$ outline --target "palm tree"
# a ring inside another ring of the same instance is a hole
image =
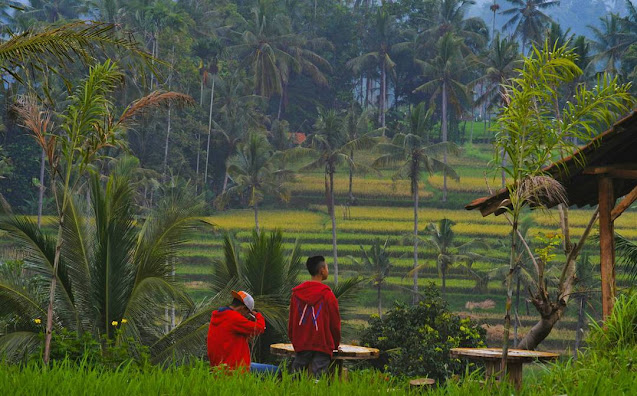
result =
[[[608,15],[600,18],[601,25],[601,29],[594,26],[588,26],[594,37],[591,41],[591,47],[596,53],[591,62],[592,67],[601,63],[604,65],[602,70],[614,76],[620,72],[618,67],[624,53],[631,43],[631,38],[626,33],[622,25],[622,20],[618,14],[612,13]]]
[[[522,54],[525,55],[526,43],[533,41],[542,41],[542,36],[545,29],[552,21],[551,17],[543,12],[560,4],[560,0],[506,0],[513,5],[513,7],[503,11],[502,15],[510,16],[510,18],[503,26],[503,31],[515,26],[512,36],[521,39],[522,43]]]
[[[461,51],[463,43],[463,39],[456,37],[453,33],[448,32],[439,39],[437,43],[437,56],[430,61],[420,60],[415,61],[422,67],[423,75],[429,80],[414,90],[430,93],[432,102],[440,95],[442,111],[441,117],[442,141],[444,143],[448,141],[448,108],[449,104],[454,105],[458,110],[469,102],[466,86],[457,79],[464,68],[464,59]],[[447,198],[447,174],[443,169],[443,203]],[[447,152],[443,153],[443,163],[447,165]]]
[[[377,291],[377,298],[378,314],[381,319],[382,317],[382,298],[381,291],[386,279],[389,275],[392,266],[391,263],[391,254],[389,251],[389,239],[385,240],[384,245],[379,238],[375,238],[368,250],[362,245],[360,245],[360,251],[362,258],[362,263],[371,273],[370,281]],[[357,265],[361,266],[361,263],[352,257],[352,262]]]
[[[120,82],[123,76],[116,64],[108,61],[91,67],[88,75],[75,90],[65,111],[57,116],[61,119],[60,130],[57,135],[48,130],[50,115],[41,110],[36,98],[28,95],[15,108],[24,125],[34,137],[37,143],[46,154],[51,180],[52,195],[55,199],[58,215],[58,227],[53,272],[57,273],[64,237],[63,233],[67,207],[90,165],[105,155],[105,149],[121,145],[122,133],[135,117],[146,109],[168,103],[190,101],[189,97],[180,93],[155,91],[128,106],[120,117],[115,117],[110,96]],[[51,275],[51,282],[46,334],[44,361],[48,364],[57,278]],[[60,176],[62,191],[58,194],[58,174]]]
[[[19,82],[24,82],[18,71],[33,68],[40,69],[47,68],[64,78],[64,73],[58,70],[68,66],[69,61],[78,60],[85,63],[93,63],[96,48],[119,48],[141,57],[148,65],[150,60],[148,54],[138,48],[137,43],[130,39],[116,37],[116,25],[94,22],[81,21],[68,23],[58,26],[50,26],[39,30],[34,29],[12,34],[5,38],[0,39],[0,70],[10,75]]]
[[[334,281],[338,286],[338,267],[337,246],[335,212],[334,175],[338,167],[342,164],[347,164],[357,168],[365,168],[362,164],[355,162],[350,156],[352,151],[371,148],[375,143],[375,139],[368,134],[363,135],[351,140],[346,133],[341,115],[336,110],[327,110],[319,108],[317,120],[314,125],[314,132],[308,136],[302,147],[290,150],[287,154],[288,158],[293,157],[308,157],[313,159],[311,162],[301,167],[300,172],[322,169],[325,177],[325,196],[328,213],[331,218],[334,267]]]
[[[263,134],[251,132],[244,143],[239,144],[236,154],[228,160],[227,172],[235,185],[229,188],[225,193],[220,196],[222,201],[227,201],[230,196],[248,196],[249,205],[253,206],[256,232],[260,233],[258,213],[258,205],[263,199],[266,194],[275,195],[282,200],[288,202],[291,193],[284,183],[291,175],[290,171],[278,168],[275,155],[271,146]]]
[[[479,248],[488,249],[488,245],[483,241],[479,239],[471,240],[458,246],[454,245],[455,234],[452,229],[455,222],[446,218],[442,218],[437,224],[432,222],[427,225],[425,229],[425,234],[429,237],[424,241],[433,248],[437,256],[436,261],[439,275],[442,280],[442,288],[441,288],[443,299],[446,294],[446,279],[449,268],[460,261],[467,262],[466,266],[470,268],[472,262],[485,257],[472,251],[472,249]]]
[[[395,135],[391,142],[378,144],[378,148],[383,154],[373,162],[373,166],[378,168],[396,164],[400,164],[398,171],[394,174],[393,179],[405,178],[409,179],[414,206],[414,228],[413,239],[414,247],[413,256],[414,260],[413,283],[413,300],[417,302],[418,284],[418,219],[419,197],[419,185],[423,170],[430,175],[435,172],[442,171],[459,181],[459,178],[455,171],[445,163],[437,159],[436,156],[449,150],[456,152],[456,146],[446,142],[430,145],[428,137],[428,125],[432,110],[425,108],[425,104],[421,103],[411,111],[406,130]]]
[[[374,21],[375,35],[373,35],[374,47],[371,51],[358,56],[352,59],[347,62],[347,67],[351,68],[355,73],[359,73],[363,70],[373,67],[378,67],[380,74],[380,91],[378,107],[378,119],[380,127],[384,129],[386,125],[385,119],[387,92],[387,73],[393,72],[395,64],[391,57],[391,53],[397,47],[395,42],[397,35],[395,24],[395,17],[388,13],[385,6],[381,6],[376,13]],[[386,131],[383,129],[383,137]]]
[[[351,102],[349,110],[345,116],[344,125],[346,132],[348,141],[353,141],[357,139],[361,136],[369,135],[372,136],[377,135],[379,131],[371,129],[371,121],[369,112],[360,108],[355,101]],[[349,178],[348,195],[349,203],[353,204],[356,200],[353,194],[354,154],[354,150],[351,148],[349,155],[350,159],[349,170]]]
[[[627,274],[630,280],[634,281],[637,280],[637,243],[633,242],[622,236],[616,233],[615,239],[616,249],[622,268]]]
[[[257,105],[262,102],[263,97],[257,96],[250,93],[251,88],[244,76],[239,73],[234,73],[218,81],[218,97],[216,101],[217,111],[217,118],[213,120],[211,110],[209,122],[209,126],[216,139],[225,150],[227,157],[235,152],[237,146],[246,136],[248,130],[259,127],[263,124],[262,116],[257,110]],[[210,134],[206,154],[206,164],[204,182],[207,178],[210,147]],[[229,176],[226,169],[223,181],[222,194],[226,191]],[[214,86],[216,79],[213,79],[213,91]]]
[[[491,44],[491,48],[485,56],[477,59],[478,64],[485,70],[483,75],[472,82],[470,86],[474,86],[481,85],[484,89],[482,95],[477,98],[475,104],[499,107],[504,103],[505,89],[504,87],[508,81],[516,75],[516,70],[522,65],[522,59],[518,51],[518,46],[516,42],[506,37],[502,38],[497,32]]]
[[[235,51],[244,64],[248,65],[253,76],[254,93],[269,98],[275,94],[281,95],[279,113],[277,118],[280,118],[285,92],[291,73],[303,73],[308,75],[317,83],[321,85],[327,85],[327,79],[321,70],[331,70],[330,63],[309,48],[320,46],[331,47],[329,43],[321,39],[309,40],[302,36],[291,31],[289,20],[286,15],[278,13],[273,16],[268,8],[268,3],[260,0],[252,12],[254,18],[247,29],[240,34],[240,43],[230,49]]]
[[[131,337],[146,345],[161,334],[161,325],[156,324],[166,306],[175,303],[179,309],[190,310],[193,304],[180,284],[175,282],[170,263],[184,245],[194,224],[193,217],[201,206],[184,202],[182,197],[167,199],[145,219],[141,220],[136,217],[133,187],[128,178],[113,173],[103,185],[99,175],[92,175],[90,185],[92,202],[85,212],[83,198],[71,199],[66,207],[66,220],[61,227],[65,242],[62,246],[57,271],[55,263],[58,241],[42,232],[33,221],[24,216],[10,215],[1,218],[0,228],[28,253],[25,262],[27,280],[37,286],[39,292],[9,278],[0,278],[0,304],[3,316],[17,317],[16,326],[0,338],[0,350],[5,357],[20,357],[26,351],[33,352],[40,347],[42,326],[35,323],[47,314],[48,296],[51,286],[47,279],[54,275],[60,286],[53,292],[56,307],[53,328],[74,331],[81,335],[88,332],[96,338],[103,336],[116,342]]]

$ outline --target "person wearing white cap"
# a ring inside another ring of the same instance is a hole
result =
[[[207,343],[208,356],[212,367],[221,366],[231,369],[248,370],[254,372],[264,372],[273,373],[278,371],[278,367],[270,365],[255,363],[251,362],[248,341],[252,338],[263,333],[265,329],[265,321],[262,315],[254,310],[255,304],[253,297],[245,291],[232,291],[233,300],[230,305],[213,311],[208,332]]]

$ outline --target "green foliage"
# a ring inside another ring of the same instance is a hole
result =
[[[477,347],[484,346],[485,330],[469,319],[462,319],[449,311],[445,301],[440,298],[432,284],[424,291],[424,295],[417,305],[410,306],[398,303],[386,313],[383,319],[373,315],[369,321],[369,325],[361,335],[361,344],[379,349],[383,352],[380,360],[371,363],[385,369],[393,375],[413,377],[414,376],[425,376],[441,381],[453,374],[457,374],[463,371],[463,366],[459,360],[450,358],[449,349],[456,347]]]
[[[601,354],[609,352],[614,354],[614,351],[637,349],[637,292],[631,290],[622,294],[616,299],[612,314],[605,321],[602,326],[593,320],[591,324],[591,330],[588,341],[590,348]]]
[[[128,364],[132,363],[137,366],[142,367],[148,365],[150,358],[148,347],[142,345],[132,337],[121,338],[119,342],[109,339],[104,336],[98,340],[92,334],[87,332],[80,335],[67,329],[62,329],[61,331],[53,333],[52,339],[51,360],[58,361],[68,361],[79,365],[83,362],[87,362],[94,366],[115,369],[123,364]]]

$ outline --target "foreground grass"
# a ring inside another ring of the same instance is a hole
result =
[[[127,364],[114,371],[82,364],[77,366],[67,362],[55,362],[50,369],[44,369],[36,362],[30,362],[24,367],[3,365],[0,369],[0,390],[12,395],[30,395],[37,394],[60,395],[112,394],[141,395],[189,394],[232,395],[242,394],[281,395],[333,395],[417,394],[409,389],[407,379],[390,378],[383,374],[372,370],[352,371],[348,382],[322,380],[317,383],[309,379],[295,380],[286,373],[281,379],[245,374],[226,375],[219,373],[211,373],[206,362],[200,361],[192,366],[173,367],[164,369],[155,366],[141,369]],[[481,372],[474,372],[461,379],[453,379],[428,391],[433,395],[576,395],[633,395],[637,368],[634,360],[637,355],[637,347],[605,354],[591,353],[575,362],[570,360],[525,371],[524,386],[518,393],[507,384],[492,383],[480,384]]]

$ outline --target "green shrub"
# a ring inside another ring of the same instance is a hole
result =
[[[147,347],[140,344],[132,338],[124,338],[121,334],[121,330],[116,330],[115,339],[109,339],[102,337],[98,340],[90,333],[86,332],[81,335],[63,328],[61,331],[52,333],[51,351],[50,359],[54,361],[64,361],[76,363],[85,362],[91,365],[102,366],[106,368],[116,368],[124,363],[132,363],[141,367],[149,364],[149,352]],[[44,333],[41,334],[42,342],[44,346]]]
[[[611,316],[605,322],[602,328],[596,321],[591,321],[591,330],[588,341],[589,347],[594,350],[600,352],[634,348],[637,344],[637,292],[632,290],[617,297]]]
[[[361,334],[361,344],[381,350],[381,358],[370,363],[397,376],[426,376],[440,381],[453,374],[462,372],[464,367],[460,360],[450,358],[449,349],[456,347],[484,347],[485,330],[469,319],[463,319],[450,312],[445,301],[440,298],[436,288],[432,284],[425,289],[424,298],[416,306],[396,302],[393,308],[386,313],[381,320],[376,314],[370,318],[369,325]]]

